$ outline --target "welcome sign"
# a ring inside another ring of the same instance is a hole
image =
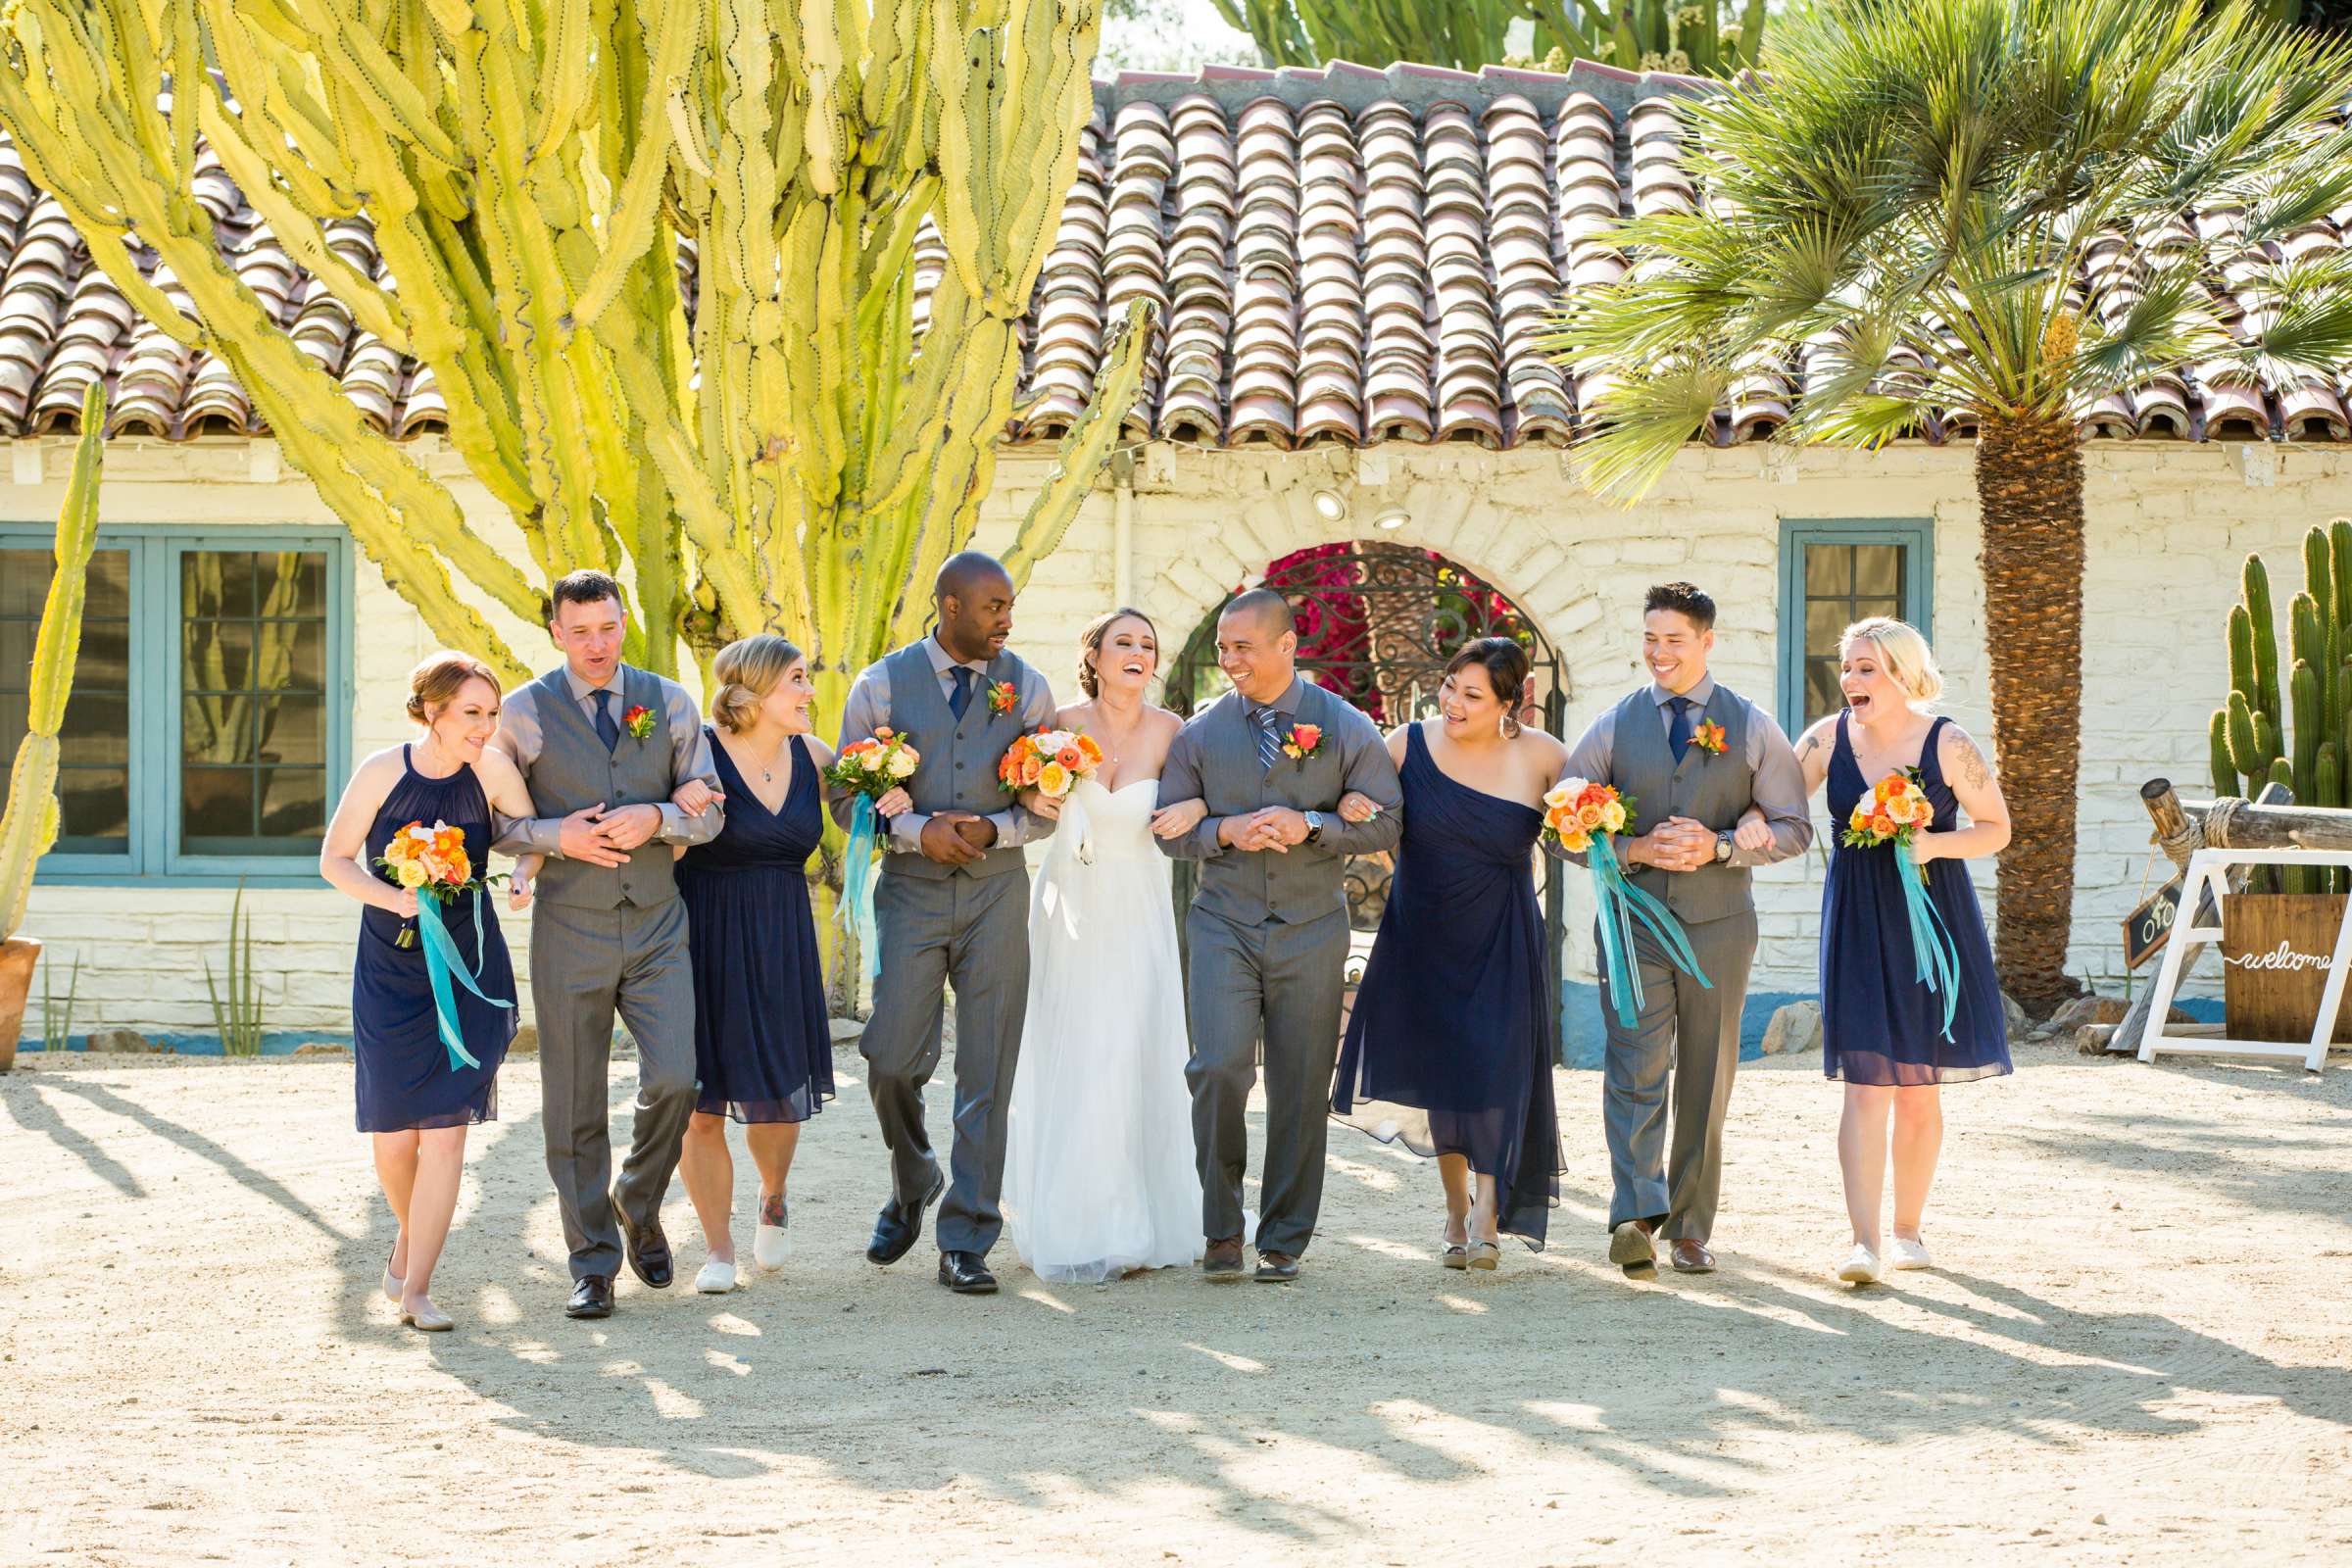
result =
[[[2293,1042],[2312,1039],[2345,908],[2343,895],[2238,895],[2223,900],[2224,991],[2229,1035],[2240,1040]],[[2331,1038],[2340,1042],[2352,1041],[2352,987],[2347,988]]]

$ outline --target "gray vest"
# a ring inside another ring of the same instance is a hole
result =
[[[1718,681],[1705,709],[1690,715],[1692,726],[1711,720],[1725,728],[1725,752],[1718,757],[1692,743],[1678,766],[1667,739],[1667,714],[1657,707],[1647,686],[1628,695],[1616,709],[1610,781],[1633,801],[1629,836],[1644,833],[1670,816],[1686,816],[1719,832],[1733,828],[1753,799],[1753,776],[1746,760],[1746,705]],[[1633,883],[1662,900],[1685,923],[1701,923],[1753,909],[1751,879],[1747,868],[1710,864],[1689,872],[1669,872],[1646,866],[1632,869]]]
[[[1007,681],[1019,693],[1026,668],[1018,657],[1003,652],[990,664],[982,688],[975,690],[960,724],[956,718],[924,645],[919,641],[891,654],[884,662],[889,693],[889,725],[906,737],[921,759],[915,773],[905,783],[918,812],[928,814],[954,809],[986,816],[1005,809],[1011,801],[999,784],[997,768],[1004,754],[1022,732],[1020,704],[1002,715],[992,710],[987,689]],[[942,865],[919,854],[902,853],[884,857],[885,872],[937,880],[956,875],[995,876],[1024,869],[1022,850],[999,845],[968,865]]]
[[[616,722],[632,708],[645,707],[657,716],[653,733],[641,742],[624,728],[610,754],[583,710],[573,699],[566,669],[561,666],[539,679],[534,688],[542,734],[540,753],[523,777],[540,816],[562,816],[604,803],[611,807],[664,803],[674,790],[672,742],[666,720],[666,696],[660,677],[624,664],[615,683]],[[541,901],[570,906],[612,909],[624,902],[641,907],[659,906],[676,897],[672,846],[657,839],[638,847],[622,866],[607,867],[551,856],[539,875],[536,892]]]
[[[1245,814],[1272,805],[1333,816],[1346,788],[1347,729],[1371,729],[1370,719],[1336,696],[1301,677],[1297,714],[1282,726],[1302,722],[1319,725],[1326,736],[1316,755],[1302,760],[1279,759],[1269,770],[1260,760],[1249,702],[1236,691],[1223,694],[1195,719],[1196,762],[1210,817]],[[1300,844],[1284,853],[1223,853],[1201,862],[1193,906],[1239,924],[1302,924],[1346,907],[1345,857],[1327,841],[1317,845]],[[1380,745],[1377,732],[1354,738],[1357,745]]]

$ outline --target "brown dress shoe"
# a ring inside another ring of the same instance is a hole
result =
[[[1241,1237],[1207,1241],[1200,1266],[1206,1278],[1221,1282],[1240,1279],[1244,1268],[1244,1250]]]
[[[1610,1260],[1619,1265],[1627,1276],[1636,1279],[1652,1279],[1655,1273],[1655,1250],[1649,1230],[1640,1220],[1626,1220],[1612,1229],[1609,1250]]]
[[[1284,1252],[1261,1250],[1254,1277],[1258,1283],[1288,1283],[1296,1282],[1299,1272],[1299,1261],[1297,1255]]]
[[[1690,1239],[1677,1239],[1670,1244],[1670,1259],[1672,1268],[1679,1273],[1697,1274],[1713,1272],[1716,1266],[1715,1256],[1702,1242]]]

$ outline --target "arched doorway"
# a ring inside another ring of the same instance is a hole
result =
[[[1299,627],[1299,670],[1364,711],[1384,729],[1434,713],[1446,663],[1467,642],[1487,636],[1508,636],[1526,647],[1531,664],[1529,720],[1557,736],[1566,717],[1565,664],[1534,619],[1497,588],[1434,550],[1381,541],[1357,541],[1300,549],[1270,564],[1260,585],[1284,593]],[[1165,701],[1186,717],[1228,688],[1215,658],[1215,625],[1223,601],[1209,610],[1169,670]],[[1386,856],[1354,858],[1348,863],[1347,896],[1355,938],[1349,972],[1351,990],[1385,905],[1392,868]],[[1559,862],[1541,858],[1551,995],[1558,997],[1564,899]],[[1199,873],[1195,862],[1178,861],[1174,870],[1179,928]]]

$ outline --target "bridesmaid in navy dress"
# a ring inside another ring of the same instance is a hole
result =
[[[1566,747],[1515,719],[1529,668],[1525,652],[1509,638],[1485,638],[1463,647],[1446,667],[1437,719],[1400,725],[1388,739],[1403,787],[1403,834],[1387,904],[1346,1030],[1333,1096],[1333,1115],[1350,1125],[1437,1159],[1447,1205],[1438,1259],[1449,1268],[1495,1268],[1503,1230],[1541,1250],[1561,1169],[1553,1093],[1557,1002],[1549,987],[1532,867],[1544,795],[1566,765]],[[1372,803],[1350,794],[1340,810],[1351,822],[1373,815]]]
[[[699,1090],[679,1167],[703,1230],[710,1256],[695,1283],[707,1295],[732,1291],[739,1277],[730,1224],[734,1172],[724,1131],[729,1120],[741,1121],[761,1185],[754,1252],[761,1267],[776,1268],[789,1256],[787,1179],[801,1125],[835,1095],[822,973],[806,869],[821,839],[829,749],[809,733],[814,690],[802,652],[781,636],[759,635],[733,642],[716,656],[710,736],[727,808],[723,828],[714,839],[686,851],[677,871],[689,920]],[[901,810],[908,807],[896,790],[877,804]]]
[[[514,976],[489,894],[463,896],[440,906],[443,920],[483,996],[453,983],[456,1030],[476,1066],[458,1062],[445,1044],[416,925],[418,893],[400,887],[375,865],[396,832],[413,822],[462,828],[474,877],[487,873],[493,810],[526,817],[533,809],[519,775],[503,753],[484,749],[500,716],[500,689],[490,667],[464,654],[443,651],[425,660],[412,674],[407,713],[423,728],[417,741],[371,755],[356,769],[329,826],[318,862],[324,879],[365,905],[352,983],[358,1129],[370,1134],[378,1177],[401,1228],[381,1285],[407,1324],[425,1331],[447,1331],[453,1321],[431,1302],[428,1289],[456,1208],[469,1124],[495,1118],[495,1077],[516,1026]]]
[[[1826,786],[1834,830],[1840,835],[1856,803],[1888,774],[1915,766],[1936,815],[1906,853],[1895,846],[1834,850],[1823,895],[1820,966],[1826,1074],[1845,1083],[1838,1146],[1855,1247],[1838,1276],[1851,1283],[1878,1283],[1887,1270],[1930,1267],[1921,1227],[1943,1133],[1938,1087],[2011,1072],[2002,1001],[1979,902],[1964,861],[1997,854],[2011,839],[2006,804],[1983,752],[1959,726],[1924,711],[1943,685],[1926,641],[1904,622],[1876,616],[1848,627],[1839,642],[1844,710],[1812,725],[1796,748],[1809,791]],[[1942,999],[1919,981],[1900,879],[1920,872],[1958,958],[1958,986],[1949,1039],[1944,1038]],[[1888,1159],[1890,1119],[1894,1200],[1892,1249],[1882,1250],[1880,1225]]]

